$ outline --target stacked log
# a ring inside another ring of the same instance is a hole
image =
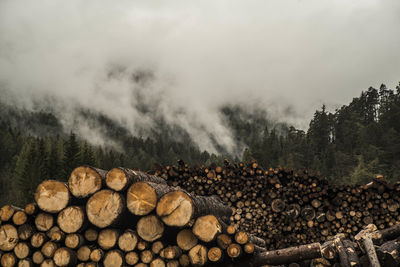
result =
[[[71,174],[67,184],[54,180],[47,180],[38,185],[34,195],[35,203],[30,203],[23,209],[8,205],[0,208],[0,266],[7,266],[194,266],[203,266],[217,264],[224,266],[259,266],[283,261],[275,258],[282,252],[267,252],[265,249],[266,241],[240,229],[231,223],[232,209],[215,196],[199,196],[179,188],[167,185],[164,179],[138,171],[118,168],[107,171],[86,166],[75,168]],[[315,246],[309,254],[299,253],[296,249],[291,253],[286,251],[284,262],[302,260],[304,256],[314,258],[321,248]]]
[[[200,166],[190,167],[182,161],[178,161],[178,165],[157,166],[152,173],[166,180],[169,185],[177,186],[193,194],[205,196],[217,195],[227,205],[234,210],[229,222],[239,229],[265,239],[267,249],[277,249],[293,246],[327,241],[339,233],[344,233],[348,239],[354,240],[355,235],[366,225],[373,223],[380,229],[391,227],[400,221],[400,184],[387,184],[381,175],[366,185],[336,185],[321,177],[319,173],[311,172],[304,170],[297,173],[283,168],[264,168],[256,162],[232,164],[226,159],[222,165]]]

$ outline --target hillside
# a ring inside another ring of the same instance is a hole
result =
[[[14,203],[25,202],[37,184],[43,179],[64,177],[77,165],[88,164],[108,169],[117,166],[150,170],[156,162],[163,165],[182,159],[191,165],[217,163],[221,164],[225,157],[235,161],[247,161],[254,159],[264,166],[283,166],[295,169],[307,168],[321,171],[324,176],[337,183],[360,183],[370,180],[376,173],[381,173],[390,181],[398,181],[400,176],[400,85],[394,91],[383,85],[378,89],[370,88],[354,99],[348,104],[333,112],[328,112],[324,106],[315,112],[307,131],[300,130],[282,123],[271,121],[263,110],[249,111],[240,106],[225,106],[220,109],[220,116],[233,136],[234,144],[228,149],[214,140],[215,151],[202,151],[189,134],[180,125],[170,125],[161,119],[150,129],[139,129],[134,135],[121,123],[113,120],[106,115],[83,109],[75,111],[79,118],[73,123],[74,127],[67,125],[60,114],[51,109],[38,106],[28,110],[1,103],[0,108],[0,184],[1,188],[0,203]],[[78,128],[83,125],[88,129],[97,129],[86,135]]]

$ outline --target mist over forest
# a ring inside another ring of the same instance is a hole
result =
[[[41,180],[50,178],[65,179],[74,166],[88,164],[104,168],[120,166],[150,170],[156,163],[166,165],[181,159],[192,165],[219,163],[225,158],[235,161],[256,160],[265,167],[306,168],[319,171],[328,178],[339,183],[362,183],[380,172],[393,182],[399,180],[400,126],[399,82],[400,57],[398,50],[400,39],[398,32],[400,6],[398,0],[328,1],[315,0],[303,1],[278,0],[245,2],[239,1],[203,1],[197,5],[184,1],[170,1],[166,4],[158,1],[58,1],[40,0],[32,2],[20,0],[0,1],[0,168],[1,202],[23,202]]]

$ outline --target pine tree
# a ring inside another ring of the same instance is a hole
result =
[[[65,148],[64,153],[63,164],[64,168],[63,179],[67,180],[70,174],[74,168],[78,167],[79,159],[79,153],[80,149],[79,144],[76,139],[76,135],[72,132],[71,131],[68,141],[65,143],[64,148]]]

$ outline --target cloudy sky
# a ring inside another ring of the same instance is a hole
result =
[[[0,0],[0,85],[4,95],[13,96],[20,105],[29,105],[32,100],[50,96],[65,103],[70,108],[72,104],[103,112],[124,123],[133,130],[135,122],[153,123],[136,112],[138,102],[156,104],[153,112],[161,114],[169,120],[185,126],[201,143],[209,131],[215,133],[221,143],[229,142],[229,135],[216,112],[221,105],[229,103],[265,108],[272,117],[288,121],[305,129],[314,111],[324,103],[332,109],[348,102],[370,86],[378,87],[382,82],[393,89],[400,80],[400,0],[270,0],[250,1],[220,0],[200,1],[138,1],[70,0],[66,1],[48,0]],[[138,71],[152,73],[148,81],[132,82],[132,74]]]

